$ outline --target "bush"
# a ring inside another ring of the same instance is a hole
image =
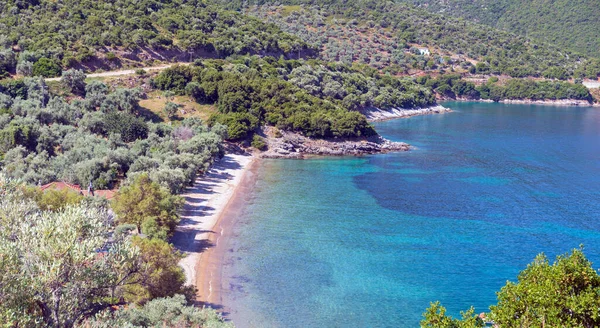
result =
[[[267,149],[267,146],[264,139],[258,135],[256,133],[253,137],[251,144],[251,146],[259,150],[261,150],[263,151]]]
[[[121,139],[125,142],[132,142],[138,139],[143,139],[147,138],[148,132],[148,126],[145,121],[129,113],[113,111],[105,116],[105,126],[107,133],[116,133],[121,135]]]
[[[62,73],[61,82],[65,87],[69,88],[70,91],[75,94],[82,94],[85,92],[86,84],[85,82],[86,76],[84,72],[80,70],[70,69]]]
[[[164,70],[155,78],[153,82],[155,86],[159,89],[164,90],[170,90],[174,92],[179,95],[183,95],[185,92],[185,88],[187,84],[191,81],[192,77],[192,72],[190,67],[181,65],[177,65],[170,68]]]
[[[165,105],[164,111],[170,119],[176,116],[177,114],[177,112],[181,105],[168,101]]]
[[[56,77],[60,76],[62,71],[61,67],[54,61],[50,59],[46,58],[41,58],[33,65],[32,76],[42,76],[47,78]]]

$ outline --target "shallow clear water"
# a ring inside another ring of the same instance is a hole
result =
[[[235,324],[241,327],[416,327],[430,301],[440,300],[453,316],[473,305],[479,313],[495,302],[495,292],[527,265],[540,251],[552,258],[584,243],[587,256],[600,266],[600,109],[587,108],[471,103],[447,103],[455,112],[447,114],[415,117],[376,124],[377,131],[388,138],[409,143],[419,148],[410,152],[363,157],[304,160],[267,160],[262,163],[254,191],[229,243],[224,272],[227,289],[223,296]]]

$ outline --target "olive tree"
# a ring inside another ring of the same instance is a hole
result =
[[[70,69],[66,71],[63,71],[61,79],[61,83],[71,91],[75,94],[81,94],[85,91],[86,87],[85,81],[86,77],[85,73],[80,70]]]
[[[109,241],[111,227],[109,215],[104,210],[80,205],[67,207],[57,212],[40,211],[34,202],[25,198],[20,184],[0,176],[0,300],[0,321],[12,326],[32,326],[71,327],[84,318],[117,304],[123,304],[120,300],[121,289],[124,285],[137,283],[133,278],[139,270],[139,251],[125,238]]]

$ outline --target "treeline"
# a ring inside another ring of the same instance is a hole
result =
[[[450,74],[434,78],[427,76],[420,77],[416,79],[417,83],[431,88],[440,95],[446,98],[454,99],[458,98],[475,100],[484,99],[496,101],[505,100],[561,100],[565,99],[576,100],[584,100],[592,103],[593,99],[588,90],[584,85],[558,81],[536,81],[528,79],[510,79],[503,83],[499,83],[497,78],[492,78],[487,82],[477,86],[471,82],[461,79],[460,75]]]
[[[600,8],[595,0],[574,1],[564,0],[553,1],[533,0],[487,0],[474,2],[467,0],[433,1],[428,0],[400,0],[406,2],[421,6],[430,11],[477,21],[487,25],[511,31],[523,35],[528,35],[578,52],[597,57],[600,52],[600,40],[597,36],[597,31],[600,24]]]
[[[351,66],[338,63],[325,63],[317,61],[277,60],[269,57],[261,58],[254,56],[225,61],[214,60],[198,61],[192,66],[178,66],[163,71],[154,81],[155,86],[162,90],[171,90],[179,94],[188,94],[201,103],[217,103],[218,113],[211,118],[211,123],[219,122],[228,125],[228,138],[234,141],[248,137],[262,124],[269,124],[284,130],[301,132],[310,137],[356,137],[373,135],[375,131],[358,109],[373,106],[387,108],[425,106],[436,102],[433,93],[409,80],[403,80],[381,75],[375,70],[365,67]]]
[[[173,192],[178,192],[194,181],[198,171],[206,169],[222,153],[221,142],[226,132],[223,126],[216,124],[210,129],[198,119],[187,119],[176,125],[148,122],[141,114],[138,103],[143,94],[139,89],[116,89],[111,91],[104,83],[94,81],[86,85],[82,74],[77,78],[79,82],[68,79],[72,72],[66,71],[63,78],[63,85],[83,95],[69,103],[62,97],[51,95],[45,81],[40,78],[27,78],[23,80],[5,80],[0,85],[0,164],[5,174],[31,184],[44,184],[58,179],[85,187],[91,183],[95,189],[107,189],[115,187],[120,180],[144,173],[149,175],[152,179]]]
[[[232,8],[237,8],[276,24],[286,31],[321,49],[321,57],[326,60],[357,61],[365,62],[379,68],[392,67],[392,72],[404,72],[410,69],[428,70],[439,68],[446,70],[459,67],[472,73],[493,74],[505,74],[515,78],[540,77],[563,79],[574,77],[596,78],[600,73],[600,62],[595,59],[591,60],[576,52],[468,21],[435,14],[406,4],[373,0],[365,0],[349,2],[335,1],[317,2],[309,0],[293,0],[283,1],[287,6],[273,6],[273,1],[252,1],[248,3],[222,0]],[[422,54],[416,46],[427,46],[430,54]],[[468,59],[478,60],[478,67],[473,66]],[[246,6],[258,3],[258,7]]]
[[[233,54],[267,54],[276,55],[287,54],[298,56],[308,50],[305,44],[297,38],[284,33],[274,25],[263,23],[257,19],[226,10],[200,0],[187,1],[181,0],[144,0],[140,1],[122,0],[107,2],[87,0],[82,1],[68,0],[64,1],[36,0],[31,1],[9,0],[0,4],[0,77],[15,72],[25,76],[34,75],[55,76],[60,74],[60,70],[73,67],[104,68],[119,67],[122,61],[127,62],[158,59],[169,60],[175,58],[189,60],[196,56],[226,57]]]

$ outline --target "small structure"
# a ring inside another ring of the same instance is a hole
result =
[[[57,190],[69,189],[74,191],[82,195],[87,196],[98,196],[103,197],[110,200],[115,197],[116,191],[114,190],[93,190],[93,188],[86,190],[82,190],[79,185],[71,184],[67,183],[63,181],[56,181],[39,187],[42,191],[50,189]]]
[[[429,56],[430,54],[430,50],[427,48],[418,48],[419,54],[425,56]]]

